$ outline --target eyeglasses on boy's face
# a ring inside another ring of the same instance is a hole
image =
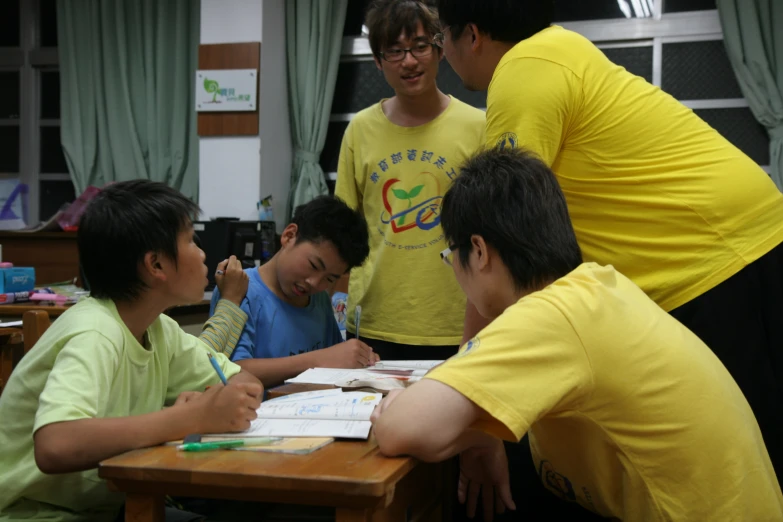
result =
[[[416,43],[413,47],[401,49],[396,48],[390,49],[380,53],[381,57],[391,63],[403,61],[407,53],[408,53],[417,58],[422,58],[431,55],[433,48],[436,44],[434,42],[422,42]]]
[[[444,263],[449,266],[453,266],[453,260],[454,252],[457,248],[457,245],[451,244],[447,248],[440,252],[440,256]]]
[[[437,46],[442,48],[444,46],[445,40],[445,34],[442,32],[438,32],[440,33],[435,34],[433,38],[432,43]]]

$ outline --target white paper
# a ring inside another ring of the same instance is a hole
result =
[[[291,419],[321,419],[344,420],[369,420],[373,410],[382,398],[382,394],[356,391],[336,394],[323,394],[319,396],[313,396],[307,391],[308,397],[287,401],[271,401],[262,403],[257,412],[258,418]],[[299,394],[291,394],[291,398]]]
[[[231,435],[238,437],[264,437],[268,436],[291,437],[325,437],[348,438],[367,439],[372,425],[370,421],[333,420],[313,419],[255,419],[247,431]],[[222,434],[216,436],[227,436],[230,434]]]
[[[252,422],[250,428],[243,432],[231,434],[214,434],[219,437],[262,437],[269,436],[292,437],[338,437],[367,439],[371,425],[369,419],[372,412],[382,398],[382,394],[355,391],[351,392],[343,392],[339,389],[293,394],[262,403],[257,410],[258,418]]]
[[[316,384],[335,385],[337,382],[368,377],[368,372],[365,370],[339,369],[327,368],[313,368],[307,370],[296,377],[286,380],[285,383],[299,383]]]
[[[410,370],[429,370],[445,361],[441,360],[386,360],[384,361],[380,361],[372,367],[367,369],[387,369]]]

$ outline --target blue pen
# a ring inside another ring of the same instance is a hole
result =
[[[355,336],[358,341],[360,338],[360,328],[361,310],[361,306],[357,305],[355,309],[355,331],[356,329]]]
[[[210,362],[217,373],[220,379],[224,385],[228,384],[227,380],[220,367],[216,359],[212,355],[211,353],[207,352]]]

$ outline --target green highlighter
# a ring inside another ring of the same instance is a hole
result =
[[[268,437],[264,438],[260,438],[233,440],[225,440],[208,442],[188,443],[178,445],[177,449],[181,451],[196,452],[210,451],[224,449],[230,449],[245,446],[250,446],[267,445],[280,440],[280,437]]]

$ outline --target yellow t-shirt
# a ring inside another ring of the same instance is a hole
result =
[[[492,146],[520,146],[536,152],[554,171],[566,198],[575,231],[586,261],[611,264],[639,285],[655,302],[669,312],[721,283],[783,241],[783,197],[767,174],[754,162],[673,97],[609,61],[590,41],[575,33],[554,25],[515,45],[499,62],[488,90],[487,143]]]
[[[209,347],[197,338],[183,332],[175,321],[162,315],[147,329],[147,348],[142,347],[123,323],[112,301],[88,299],[75,305],[57,319],[15,369],[0,399],[0,521],[45,520],[50,522],[113,521],[123,501],[123,495],[109,491],[96,469],[64,474],[46,475],[39,470],[34,460],[33,433],[43,426],[62,421],[139,415],[161,410],[164,405],[172,403],[181,392],[201,390],[219,380],[206,355]],[[228,379],[241,369],[220,353],[214,353]]]
[[[355,333],[354,312],[356,305],[363,307],[360,323],[361,336],[410,345],[457,345],[461,340],[466,299],[449,269],[441,260],[439,254],[446,246],[440,224],[440,205],[443,195],[459,172],[459,165],[484,144],[484,112],[452,97],[445,111],[429,123],[414,127],[401,127],[390,122],[382,111],[381,102],[358,113],[349,124],[342,142],[335,193],[353,207],[361,210],[368,222],[370,235],[370,254],[365,264],[351,271],[348,296],[347,329]]]
[[[627,521],[690,520],[783,520],[783,497],[752,410],[727,370],[701,340],[647,297],[636,285],[613,268],[587,262],[553,284],[518,301],[427,377],[447,384],[477,404],[489,415],[475,427],[508,440],[518,440],[529,430],[534,463],[545,486],[555,494],[602,515]]]
[[[451,386],[489,414],[475,427],[507,440],[518,440],[528,431],[535,465],[545,486],[558,496],[603,515],[629,521],[751,521],[783,520],[783,497],[752,411],[744,396],[721,362],[696,336],[651,301],[634,283],[609,266],[586,263],[546,288],[522,298],[463,347],[458,354],[425,376]]]

